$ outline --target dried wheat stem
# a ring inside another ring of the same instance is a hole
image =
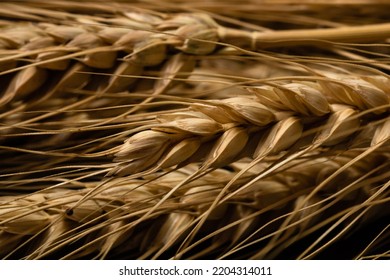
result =
[[[317,44],[322,45],[325,43],[350,43],[355,42],[364,43],[382,41],[390,37],[390,23],[383,23],[381,24],[377,24],[358,26],[339,27],[323,29],[310,29],[294,30],[255,32],[251,32],[229,28],[229,29],[221,27],[218,30],[219,37],[222,42],[242,47],[251,47],[251,49],[260,49],[280,46],[303,45],[308,45]]]

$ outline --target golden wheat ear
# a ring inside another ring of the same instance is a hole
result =
[[[203,168],[216,168],[225,166],[247,155],[244,151],[247,144],[257,146],[251,157],[256,158],[263,157],[270,154],[276,154],[286,150],[297,142],[305,132],[318,127],[312,143],[312,148],[320,146],[334,146],[344,141],[354,141],[352,136],[361,130],[362,122],[366,127],[373,114],[381,116],[374,122],[387,123],[390,100],[388,93],[362,79],[354,79],[355,83],[352,87],[339,81],[324,81],[305,83],[290,83],[271,86],[257,87],[247,89],[256,97],[239,97],[218,101],[209,101],[192,105],[188,110],[188,116],[182,115],[163,116],[159,118],[162,123],[150,129],[134,135],[127,140],[116,155],[116,160],[120,165],[109,174],[129,175],[157,166],[167,167],[190,162],[194,153],[206,154],[202,161]],[[247,143],[250,138],[256,139],[258,133],[261,137],[259,143]],[[378,125],[376,134],[383,132],[382,126]],[[184,149],[181,153],[175,150]]]
[[[182,0],[153,2],[148,1],[118,1],[114,3],[54,0],[50,1],[2,1],[0,12],[0,257],[6,259],[86,259],[314,259],[330,255],[336,258],[340,250],[348,251],[348,258],[388,258],[387,246],[389,206],[390,104],[388,3],[362,0],[357,5],[346,2],[280,1],[259,5],[250,0],[238,5],[233,1],[191,3]],[[368,228],[370,233],[355,241]]]

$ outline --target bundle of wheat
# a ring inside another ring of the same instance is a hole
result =
[[[386,1],[330,1],[313,3],[309,1],[244,1],[239,5],[234,1],[208,1],[189,4],[185,1],[118,1],[114,3],[79,1],[24,1],[3,1],[0,10],[0,152],[1,156],[0,193],[0,254],[1,258],[48,259],[92,259],[278,259],[282,258],[301,259],[327,258],[372,259],[389,258],[390,148],[390,97],[389,60],[390,26]]]

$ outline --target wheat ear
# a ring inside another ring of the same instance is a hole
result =
[[[360,131],[361,122],[367,122],[367,111],[385,118],[378,121],[377,136],[385,131],[380,122],[388,123],[385,112],[388,112],[390,101],[388,93],[375,85],[362,79],[354,79],[355,84],[337,81],[325,81],[292,83],[252,88],[248,89],[257,97],[240,97],[219,101],[209,101],[192,105],[187,114],[159,116],[160,124],[149,130],[136,134],[128,139],[116,155],[116,160],[120,164],[109,174],[134,174],[157,166],[163,168],[184,164],[202,159],[204,168],[215,168],[227,165],[244,156],[255,158],[278,153],[291,147],[308,131],[323,125],[322,129],[313,134],[312,145],[333,146],[342,142],[350,136]],[[372,139],[373,146],[378,140]]]

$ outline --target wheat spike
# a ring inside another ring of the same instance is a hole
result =
[[[362,96],[363,92],[359,88],[359,80],[367,87],[365,80],[356,79],[356,90],[350,89],[347,83],[348,92],[342,91],[337,95],[338,99],[334,100],[335,92],[331,88],[332,82],[323,82],[304,84],[291,83],[273,87],[250,88],[249,91],[255,94],[257,98],[233,98],[221,101],[207,101],[204,105],[200,103],[191,106],[188,110],[201,113],[197,118],[182,116],[163,117],[159,120],[172,120],[155,127],[148,131],[141,132],[129,138],[116,155],[116,160],[123,163],[118,166],[126,166],[126,173],[122,169],[111,172],[110,174],[134,174],[143,170],[130,167],[134,162],[138,168],[138,153],[145,154],[141,147],[131,143],[139,139],[143,144],[150,143],[153,147],[148,148],[153,157],[147,155],[145,166],[151,167],[150,159],[158,163],[157,153],[165,163],[164,167],[170,167],[166,163],[170,161],[173,152],[165,152],[166,157],[163,156],[166,142],[173,144],[182,145],[182,140],[197,136],[199,142],[212,147],[203,161],[205,168],[221,167],[232,162],[236,159],[248,155],[243,152],[249,137],[256,139],[256,134],[260,134],[261,138],[258,144],[252,142],[257,148],[251,156],[255,158],[271,154],[276,154],[287,149],[293,145],[300,139],[304,129],[308,130],[325,122],[323,129],[317,133],[313,140],[313,145],[333,146],[342,142],[360,130],[360,123],[364,122],[364,118],[358,118],[358,112],[380,107],[384,110],[372,111],[381,115],[387,111],[390,101],[388,94],[371,84],[370,85],[380,97],[375,99],[376,94]],[[182,160],[176,159],[172,161],[172,166],[188,160],[195,151],[203,148],[195,146],[193,151],[183,155]],[[280,112],[290,112],[290,115],[277,117]],[[381,126],[377,128],[376,135],[380,134]],[[154,133],[165,140],[153,137]],[[267,131],[263,129],[273,124]],[[366,100],[372,97],[376,101]],[[345,92],[345,99],[341,98]]]
[[[50,252],[61,252],[69,240],[76,238],[85,238],[92,234],[98,238],[90,244],[86,243],[93,254],[107,254],[116,247],[136,237],[138,230],[143,225],[131,226],[137,216],[153,206],[153,200],[159,199],[186,175],[179,173],[164,179],[159,183],[147,180],[123,180],[118,179],[107,184],[105,188],[91,197],[70,213],[69,206],[78,201],[80,196],[88,191],[87,189],[77,194],[70,190],[66,191],[52,190],[40,194],[17,197],[3,197],[2,202],[1,227],[4,233],[14,236],[29,236],[36,243],[30,257],[44,257]],[[302,239],[311,230],[310,224],[315,225],[316,221],[325,214],[328,208],[339,211],[341,206],[337,201],[345,201],[343,209],[347,209],[350,203],[355,203],[370,196],[368,192],[375,192],[376,187],[384,180],[377,172],[359,179],[373,163],[382,168],[377,171],[386,169],[386,156],[369,156],[342,175],[334,178],[329,185],[321,189],[319,195],[335,203],[329,204],[315,196],[301,205],[302,196],[296,197],[296,209],[291,211],[295,193],[310,194],[314,186],[322,182],[322,178],[327,176],[355,157],[359,153],[349,152],[339,159],[317,158],[315,165],[309,160],[299,160],[283,171],[276,173],[269,178],[258,181],[249,188],[241,190],[241,182],[236,182],[234,196],[227,196],[223,203],[214,209],[208,220],[222,222],[220,233],[213,233],[216,227],[205,227],[202,237],[209,239],[221,233],[226,241],[231,240],[231,247],[238,246],[235,250],[239,249],[254,229],[252,228],[257,218],[266,219],[275,225],[267,229],[270,233],[277,234],[277,216],[272,215],[267,217],[266,213],[276,213],[280,216],[298,214],[283,231],[289,235],[299,230]],[[145,235],[143,242],[139,244],[131,242],[131,246],[140,246],[141,252],[148,252],[147,258],[156,253],[156,257],[172,246],[180,244],[196,218],[206,212],[225,184],[219,181],[221,171],[215,170],[215,174],[211,173],[202,179],[183,186],[182,190],[163,203],[160,211],[144,222],[145,225],[151,222],[158,224],[156,217],[161,221],[160,234]],[[26,205],[24,212],[19,207],[14,215],[9,215],[17,203],[5,203],[12,200],[21,205]],[[230,220],[223,219],[229,211],[239,212]],[[257,175],[255,171],[242,178],[244,182]],[[31,202],[35,203],[37,211],[33,214],[30,209]],[[235,174],[225,173],[226,181]],[[23,227],[20,226],[19,219],[23,219]],[[175,227],[177,231],[165,229]],[[283,242],[285,236],[277,241]],[[172,236],[168,236],[166,232],[171,232]],[[47,237],[41,239],[40,234]],[[34,223],[37,227],[30,227]],[[234,210],[237,206],[240,210]],[[176,209],[173,213],[170,209]]]
[[[337,258],[342,251],[350,259],[375,259],[388,257],[389,177],[390,89],[388,2],[363,0],[323,1],[243,1],[238,6],[236,1],[189,2],[181,0],[159,2],[122,0],[115,3],[53,0],[49,1],[2,1],[0,14],[0,257],[6,259],[296,259]]]

